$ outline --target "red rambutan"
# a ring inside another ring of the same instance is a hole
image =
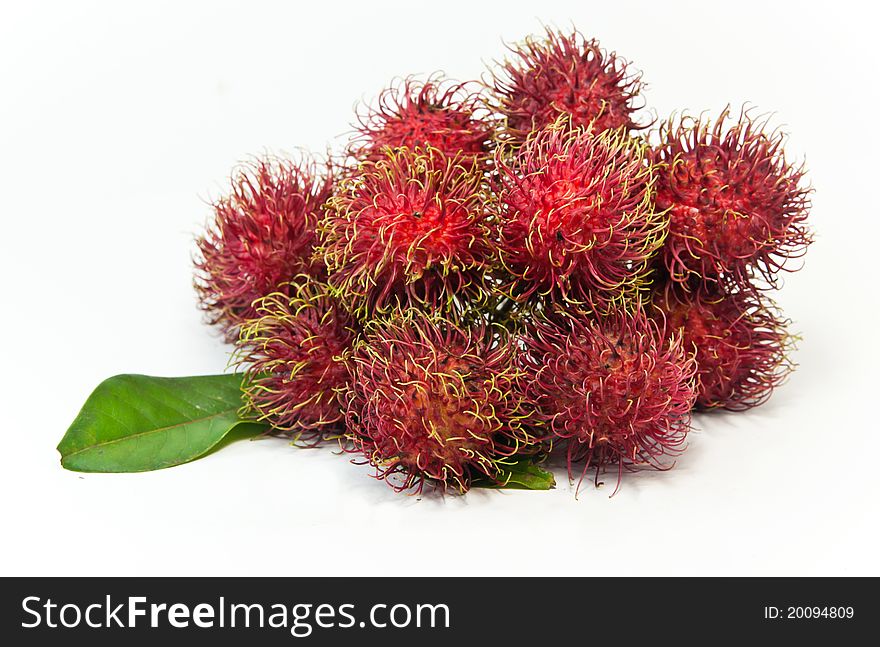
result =
[[[664,339],[660,328],[639,309],[633,316],[619,311],[600,321],[562,315],[551,318],[536,317],[523,337],[521,389],[528,403],[535,408],[537,422],[544,426],[550,441],[564,444],[570,477],[576,462],[584,461],[581,480],[591,466],[596,469],[596,480],[607,465],[618,465],[618,478],[624,468],[648,467],[666,469],[664,459],[681,452],[690,423],[690,412],[694,404],[696,366],[692,356],[685,353],[680,334]]]
[[[505,137],[510,142],[522,144],[533,131],[554,123],[560,115],[568,115],[576,126],[592,127],[595,131],[642,128],[632,118],[639,106],[634,105],[642,86],[640,73],[631,71],[629,64],[614,53],[604,51],[596,40],[587,40],[577,30],[568,35],[548,28],[543,39],[527,38],[523,43],[510,48],[514,56],[514,61],[505,61],[500,72],[493,75],[494,90],[498,103],[497,110],[506,117]]]
[[[788,259],[802,256],[812,239],[806,225],[810,189],[803,186],[804,168],[786,162],[783,150],[785,136],[777,131],[767,132],[767,120],[755,121],[744,110],[734,125],[728,125],[729,109],[725,109],[714,124],[702,118],[670,118],[659,130],[660,143],[653,155],[657,170],[657,209],[669,211],[669,233],[664,250],[664,262],[672,278],[686,286],[691,276],[713,281],[725,280],[741,287],[747,287],[755,272],[773,286],[778,272]]]
[[[774,304],[767,297],[748,290],[723,291],[717,284],[704,284],[688,288],[671,281],[657,289],[653,297],[654,317],[671,331],[678,331],[682,334],[686,351],[695,354],[699,379],[696,407],[700,409],[724,408],[730,410],[744,410],[761,404],[769,398],[775,387],[781,384],[794,368],[788,357],[795,339],[785,331],[789,321],[781,318]]]
[[[364,338],[355,345],[345,411],[346,427],[354,448],[396,489],[421,491],[426,480],[444,490],[466,491],[475,477],[499,478],[501,465],[506,458],[529,448],[532,441],[522,422],[526,415],[513,386],[517,375],[514,357],[515,348],[500,328],[481,326],[465,329],[447,320],[409,310],[391,320],[369,322]]]
[[[512,279],[506,289],[514,299],[523,300],[535,294],[561,299],[569,304],[584,304],[603,313],[637,297],[650,275],[649,261],[662,245],[667,220],[653,208],[654,176],[646,160],[647,145],[620,130],[597,133],[574,127],[563,119],[529,138],[514,157],[507,161],[502,151],[497,153],[498,181],[497,194],[500,260]]]
[[[348,381],[348,364],[356,328],[347,313],[323,290],[321,285],[305,277],[297,277],[302,282],[292,283],[287,293],[274,293],[254,303],[255,317],[242,325],[235,360],[246,368],[243,390],[248,415],[271,424],[273,431],[291,434],[298,438],[304,434],[320,438],[327,433],[340,433],[342,415],[338,392]]]
[[[321,263],[312,259],[321,207],[330,196],[333,182],[330,172],[309,158],[298,162],[276,158],[264,158],[242,166],[233,173],[231,192],[214,203],[214,218],[205,234],[197,239],[196,286],[202,307],[208,314],[209,323],[220,325],[229,341],[238,335],[238,326],[256,314],[253,302],[277,290],[285,290],[287,283],[301,272],[320,278],[324,272]]]
[[[448,157],[437,149],[388,149],[381,161],[363,161],[358,171],[342,181],[339,190],[329,202],[325,217],[320,226],[321,244],[318,252],[326,262],[332,291],[361,318],[412,304],[449,313],[461,302],[485,300],[486,275],[491,271],[494,250],[489,237],[490,194],[476,162],[458,156]]]
[[[462,157],[486,161],[489,156],[489,149],[494,133],[494,125],[489,118],[483,97],[467,83],[454,83],[435,75],[422,82],[410,77],[401,80],[385,90],[379,97],[376,107],[367,109],[359,114],[358,134],[350,146],[350,152],[356,159],[376,162],[386,158],[386,148],[436,148],[451,158],[460,153]]]

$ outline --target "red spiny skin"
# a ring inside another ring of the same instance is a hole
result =
[[[564,315],[550,320],[539,317],[532,323],[523,340],[521,389],[552,442],[565,446],[570,476],[575,462],[584,462],[582,477],[590,467],[595,468],[597,477],[609,465],[618,465],[618,476],[623,469],[644,466],[663,469],[667,457],[676,455],[682,450],[690,422],[690,414],[695,398],[695,362],[685,353],[680,335],[664,341],[660,328],[640,310],[634,315],[616,313],[602,320],[587,320]]]
[[[202,307],[208,314],[209,323],[220,325],[229,341],[237,337],[239,325],[255,315],[253,301],[285,287],[296,274],[305,273],[320,278],[324,268],[312,258],[316,237],[316,228],[322,206],[331,194],[333,181],[328,167],[326,172],[310,159],[300,163],[281,159],[262,159],[243,166],[233,174],[231,192],[214,204],[214,218],[205,234],[197,240],[196,287]]]
[[[466,83],[453,83],[435,75],[422,82],[409,77],[389,87],[380,95],[376,107],[360,113],[358,133],[349,150],[356,159],[376,162],[385,158],[386,148],[410,147],[435,148],[452,157],[457,154],[483,162],[489,159],[489,148],[494,135],[494,125],[488,117],[483,97]]]
[[[355,326],[345,311],[315,283],[307,277],[300,276],[287,293],[274,293],[255,302],[255,317],[242,326],[236,354],[237,364],[247,366],[243,389],[246,413],[271,424],[274,432],[317,440],[327,434],[342,433],[342,415],[338,392],[348,381],[348,365],[355,336]]]
[[[598,131],[641,128],[632,118],[637,108],[635,101],[641,89],[641,74],[630,71],[628,63],[615,54],[604,51],[596,40],[586,40],[578,31],[568,34],[548,29],[544,39],[530,38],[520,45],[511,47],[513,61],[505,61],[500,72],[494,75],[494,91],[497,97],[499,112],[506,117],[505,137],[511,142],[522,143],[530,133],[555,122],[560,115],[569,115],[575,125],[593,128]]]
[[[467,492],[473,478],[483,476],[492,479],[500,477],[499,461],[528,449],[532,442],[522,422],[526,416],[512,384],[517,376],[513,346],[502,329],[480,327],[462,328],[448,321],[410,310],[390,321],[368,323],[366,335],[355,347],[345,410],[346,427],[355,452],[360,452],[395,489],[421,491],[426,481],[445,491]]]
[[[322,244],[318,252],[327,264],[331,289],[360,319],[410,304],[450,313],[458,301],[485,299],[485,278],[491,267],[494,250],[489,237],[489,194],[477,164],[457,156],[450,158],[437,149],[401,149],[387,150],[383,160],[363,162],[357,172],[343,180],[339,191],[330,201],[320,228]]]
[[[665,266],[673,279],[685,286],[693,276],[716,282],[728,280],[741,287],[748,286],[750,277],[757,271],[771,286],[788,259],[802,256],[812,239],[806,223],[809,207],[809,189],[804,187],[804,169],[787,163],[783,151],[784,135],[778,132],[765,132],[767,122],[755,122],[744,111],[735,123],[728,125],[729,110],[724,110],[714,125],[701,118],[672,118],[660,128],[660,143],[653,155],[657,170],[657,209],[668,210],[670,220],[669,233],[664,250]]]
[[[570,126],[563,120],[531,137],[512,159],[505,161],[503,151],[497,155],[498,179],[497,197],[500,259],[511,279],[506,289],[516,300],[525,300],[536,294],[571,304],[586,304],[600,312],[606,312],[634,299],[645,286],[649,277],[649,262],[662,245],[666,224],[665,217],[655,211],[653,204],[653,173],[645,158],[646,145],[621,131],[605,131],[598,134]]]
[[[727,291],[713,283],[686,288],[673,281],[655,291],[653,316],[670,331],[682,333],[685,349],[694,354],[698,368],[699,386],[696,407],[703,410],[717,408],[744,410],[762,404],[794,369],[787,356],[793,345],[793,339],[786,331],[788,321],[781,318],[772,301],[749,290]]]

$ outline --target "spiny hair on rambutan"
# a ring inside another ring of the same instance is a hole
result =
[[[505,117],[502,138],[516,145],[524,142],[532,132],[555,122],[560,115],[568,115],[574,124],[596,130],[639,129],[645,127],[635,122],[634,113],[642,107],[637,99],[642,88],[641,73],[632,70],[627,61],[601,48],[597,40],[585,38],[578,30],[566,33],[548,28],[542,38],[528,37],[524,42],[511,46],[512,60],[505,60],[494,73],[491,84],[496,98],[498,112]]]
[[[779,270],[792,268],[786,262],[803,255],[812,239],[807,223],[811,190],[805,183],[805,167],[789,163],[784,153],[785,134],[769,128],[767,118],[753,118],[748,110],[743,109],[738,118],[731,119],[729,106],[714,122],[704,117],[674,116],[660,126],[658,133],[659,143],[653,150],[653,160],[657,167],[657,208],[669,212],[669,233],[663,256],[668,273],[685,288],[697,277],[716,282],[729,282],[745,288],[757,276],[774,288]]]
[[[435,148],[452,157],[460,153],[463,158],[472,158],[482,163],[488,162],[496,125],[490,114],[481,88],[470,82],[461,83],[449,80],[437,73],[422,81],[414,77],[407,77],[394,82],[380,94],[375,105],[362,107],[358,115],[357,132],[349,147],[349,152],[355,159],[377,161],[384,159],[387,148],[410,147]]]
[[[395,489],[421,491],[427,482],[443,491],[466,492],[475,478],[503,479],[503,466],[510,457],[536,449],[525,421],[528,415],[513,385],[519,374],[515,362],[515,345],[510,343],[504,330],[494,326],[462,327],[449,320],[411,309],[388,319],[369,322],[364,337],[355,345],[345,408],[346,426],[353,450],[377,470],[377,477],[386,479]]]
[[[620,129],[597,133],[572,125],[566,117],[531,136],[510,160],[499,150],[496,156],[499,257],[510,279],[505,289],[516,300],[526,300],[534,296],[604,313],[633,301],[645,290],[650,278],[650,261],[662,246],[667,224],[665,216],[654,209],[654,174],[646,159],[647,145]]]
[[[564,448],[570,477],[574,474],[574,463],[583,463],[579,485],[590,468],[595,469],[595,480],[609,466],[617,466],[619,487],[621,470],[643,467],[665,469],[669,467],[668,459],[683,449],[696,392],[695,377],[696,365],[692,356],[685,352],[680,333],[664,339],[663,331],[639,309],[634,314],[618,312],[601,319],[589,319],[561,314],[534,319],[523,336],[524,351],[519,355],[521,363],[520,389],[526,400],[536,410],[535,419],[551,442]]]
[[[239,325],[256,315],[254,301],[278,290],[284,290],[294,276],[303,273],[320,278],[324,272],[322,264],[313,259],[317,225],[322,207],[332,192],[333,175],[329,166],[303,153],[297,160],[266,156],[241,165],[232,175],[230,192],[213,203],[214,216],[205,233],[197,239],[196,270],[195,284],[202,309],[206,311],[209,323],[219,325],[229,342],[236,338]]]
[[[680,332],[687,351],[694,353],[698,369],[699,383],[696,407],[702,410],[720,408],[737,411],[760,405],[770,397],[776,387],[783,383],[795,368],[789,357],[797,339],[786,331],[791,321],[782,317],[775,305],[767,296],[748,289],[728,289],[712,283],[698,283],[695,279],[689,287],[669,280],[657,287],[653,299],[653,317],[670,331]]]
[[[326,291],[326,287],[307,276],[299,275],[290,285],[288,290],[268,295],[254,303],[255,316],[242,326],[234,359],[236,365],[246,367],[242,388],[245,402],[243,413],[248,418],[270,423],[273,432],[309,442],[320,440],[328,435],[341,435],[343,418],[338,393],[348,381],[348,368],[357,327],[346,312]]]
[[[437,148],[388,148],[383,159],[362,162],[357,172],[342,181],[338,190],[328,203],[325,216],[320,225],[321,244],[318,253],[326,262],[331,290],[361,319],[412,305],[449,314],[486,299],[487,283],[495,254],[490,236],[491,196],[477,162],[460,155],[449,157]]]

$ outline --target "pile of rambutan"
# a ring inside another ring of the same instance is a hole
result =
[[[262,157],[234,171],[229,193],[215,202],[213,220],[198,241],[196,288],[208,321],[236,346],[233,363],[243,370],[244,414],[302,445],[334,440],[399,490],[421,492],[425,486],[462,493],[474,485],[506,486],[513,466],[558,457],[579,485],[588,474],[598,485],[609,471],[619,487],[623,472],[643,468],[668,469],[686,446],[693,410],[743,410],[763,403],[791,372],[793,336],[768,293],[812,241],[806,222],[810,195],[803,168],[784,157],[784,135],[748,110],[724,110],[715,118],[682,114],[661,122],[644,115],[641,76],[627,61],[576,32],[548,31],[521,43],[480,82],[459,83],[438,75],[399,79],[358,111],[354,135],[331,159]]]

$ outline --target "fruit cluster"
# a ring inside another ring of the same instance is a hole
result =
[[[659,124],[639,120],[642,82],[629,63],[579,34],[549,30],[541,38],[527,38],[482,82],[456,83],[440,76],[401,79],[359,112],[356,131],[343,151],[330,160],[262,158],[235,170],[230,193],[214,203],[214,219],[198,243],[196,287],[208,319],[236,344],[235,360],[245,371],[246,414],[305,444],[338,438],[399,490],[420,490],[427,484],[464,493],[475,480],[503,482],[506,465],[523,457],[565,456],[570,477],[616,472],[641,467],[665,468],[684,447],[693,409],[747,409],[763,402],[790,371],[791,333],[767,293],[811,241],[806,221],[810,195],[802,168],[784,158],[784,136],[746,110],[734,115],[725,109],[716,120],[680,115]]]

